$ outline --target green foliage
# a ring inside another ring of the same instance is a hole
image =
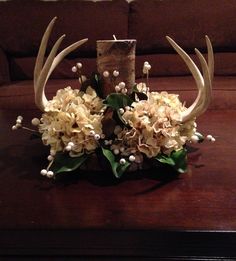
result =
[[[55,157],[54,161],[50,169],[56,174],[64,172],[70,172],[75,170],[79,168],[84,162],[87,159],[88,155],[84,154],[78,157],[70,157],[69,154],[61,153],[57,153]]]
[[[30,137],[30,140],[39,139],[41,139],[42,138],[42,134],[40,133],[34,132],[36,133],[32,133]]]
[[[132,89],[131,95],[131,99],[135,100],[135,96],[136,97],[140,100],[147,100],[148,98],[146,94],[142,92],[140,92],[137,88],[137,84],[133,86]]]
[[[82,84],[80,90],[84,92],[86,92],[86,89],[90,86],[94,89],[99,97],[102,97],[102,82],[100,74],[96,73],[92,73],[89,79],[88,79],[84,82]]]
[[[131,106],[131,105],[133,102],[133,100],[128,96],[124,94],[118,93],[113,93],[109,95],[108,95],[105,101],[106,104],[116,110],[120,110],[118,109],[123,108],[126,106]]]
[[[187,153],[186,149],[181,149],[183,150],[174,151],[168,156],[163,154],[159,154],[155,159],[164,164],[166,164],[172,167],[177,171],[180,173],[182,173],[186,172],[187,168]]]
[[[115,127],[117,124],[115,120],[114,121],[113,116],[114,112],[112,108],[108,107],[105,112],[104,115],[103,119],[102,120],[102,128],[103,132],[107,138],[111,136],[114,132]]]
[[[109,95],[108,95],[105,101],[105,105],[106,104],[114,110],[116,110],[117,114],[118,117],[121,122],[126,125],[126,123],[123,118],[119,110],[121,108],[125,108],[125,106],[131,106],[131,105],[133,102],[133,100],[128,96],[124,94],[118,93],[113,93]]]
[[[114,154],[109,150],[104,148],[102,148],[103,155],[106,157],[110,164],[112,168],[112,171],[114,175],[116,178],[120,178],[125,171],[130,165],[129,161],[124,164],[123,165],[116,161]]]

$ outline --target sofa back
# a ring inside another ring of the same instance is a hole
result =
[[[154,65],[152,68],[152,74],[156,76],[161,75],[184,75],[189,73],[187,69],[181,60],[170,47],[169,43],[165,38],[166,34],[171,37],[183,48],[189,53],[194,54],[194,48],[198,47],[201,51],[206,52],[205,34],[209,36],[212,42],[214,48],[216,65],[215,72],[216,75],[236,75],[236,69],[236,0],[228,0],[224,1],[220,0],[150,0],[146,1],[138,0],[130,3],[129,28],[129,37],[137,39],[137,53],[140,55],[148,55],[149,62]]]
[[[194,47],[200,48],[204,53],[206,44],[204,37],[207,33],[211,39],[214,47],[216,63],[216,75],[236,75],[236,4],[235,0],[153,0],[137,0],[129,3],[123,0],[97,2],[87,1],[60,1],[54,2],[30,1],[20,2],[16,1],[0,2],[0,84],[10,79],[17,80],[32,79],[35,60],[42,35],[48,23],[55,16],[59,17],[48,44],[47,54],[49,52],[57,38],[65,32],[66,36],[62,44],[61,49],[78,40],[88,37],[89,41],[67,57],[53,73],[52,78],[72,78],[76,76],[70,71],[73,64],[79,61],[84,62],[85,74],[96,69],[96,40],[103,39],[111,39],[114,33],[118,39],[126,38],[137,39],[136,73],[137,77],[141,76],[142,63],[147,59],[152,65],[151,76],[185,75],[189,73],[182,61],[170,46],[165,37],[167,35],[171,36],[188,52],[192,53],[194,58]]]
[[[64,48],[72,43],[84,38],[89,38],[89,41],[68,57],[70,61],[77,57],[89,59],[96,57],[96,39],[111,39],[113,34],[120,38],[127,38],[128,34],[128,20],[129,4],[124,0],[117,0],[115,1],[94,2],[90,1],[69,1],[47,2],[40,1],[0,2],[0,15],[1,19],[0,28],[0,48],[6,53],[10,66],[10,76],[12,80],[32,79],[34,65],[41,38],[49,22],[55,16],[59,17],[54,27],[48,44],[47,53],[50,51],[54,43],[61,35],[65,33],[66,37],[63,42],[60,49]],[[68,62],[65,61],[59,69],[51,76],[55,78],[74,77],[69,67],[68,71]]]

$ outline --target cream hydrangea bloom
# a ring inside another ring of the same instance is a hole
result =
[[[149,158],[156,157],[160,152],[168,155],[173,151],[182,149],[184,144],[189,140],[196,131],[194,121],[190,121],[183,124],[181,122],[181,112],[186,109],[179,100],[178,95],[173,94],[169,94],[166,92],[147,92],[148,99],[132,103],[132,110],[126,110],[122,117],[132,129],[130,131],[124,130],[117,135],[117,142],[119,142],[129,150],[135,150],[144,154]]]
[[[91,134],[91,131],[100,135],[102,134],[102,123],[101,123],[103,116],[102,112],[104,108],[103,100],[97,96],[96,92],[90,87],[88,87],[85,93],[78,90],[74,90],[70,87],[67,88],[58,90],[56,96],[50,101],[48,103],[45,109],[45,112],[42,116],[41,123],[39,126],[39,130],[42,134],[42,140],[45,145],[50,145],[52,150],[59,151],[63,151],[69,142],[73,142],[74,146],[73,147],[72,153],[76,154],[89,153],[93,151],[97,148],[98,144],[97,142]]]

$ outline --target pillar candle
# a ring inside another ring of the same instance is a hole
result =
[[[111,93],[115,91],[115,86],[120,82],[124,82],[128,91],[129,92],[135,83],[135,56],[136,40],[130,40],[128,39],[124,40],[120,40],[114,39],[116,40],[97,40],[97,67],[98,71],[102,77],[104,85],[103,91],[104,97]],[[103,76],[104,71],[108,71],[110,76],[106,77]],[[118,71],[119,75],[116,77],[112,76],[114,71]]]

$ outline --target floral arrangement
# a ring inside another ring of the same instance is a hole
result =
[[[172,167],[176,172],[181,173],[185,172],[187,168],[187,153],[186,146],[187,142],[194,143],[201,142],[205,139],[197,130],[196,118],[206,110],[210,101],[214,67],[213,50],[209,39],[206,35],[208,55],[208,63],[197,49],[195,50],[201,64],[202,74],[189,56],[169,36],[167,39],[189,68],[195,80],[198,90],[198,96],[192,105],[188,108],[180,101],[178,95],[165,92],[150,92],[148,80],[151,66],[147,61],[143,66],[143,74],[146,78],[146,82],[126,86],[126,82],[133,82],[134,74],[127,74],[127,67],[132,68],[133,64],[127,65],[127,61],[133,63],[134,59],[122,57],[126,69],[121,72],[118,68],[106,70],[99,73],[94,73],[87,79],[82,73],[82,63],[77,63],[71,70],[79,75],[80,89],[73,89],[69,87],[58,90],[54,98],[48,101],[44,91],[46,83],[53,70],[62,59],[69,53],[87,41],[87,39],[80,40],[66,48],[55,56],[64,35],[58,39],[45,62],[44,56],[48,39],[56,18],[54,18],[49,24],[43,36],[36,61],[34,73],[35,104],[42,112],[41,119],[35,118],[31,122],[38,130],[33,130],[22,125],[23,117],[18,115],[15,125],[11,128],[15,130],[21,128],[30,130],[38,134],[44,144],[50,147],[48,158],[49,163],[47,168],[41,170],[41,174],[50,178],[55,177],[60,173],[74,171],[82,168],[86,161],[91,161],[91,165],[95,164],[94,158],[98,158],[96,168],[104,168],[98,165],[101,158],[108,162],[111,170],[115,177],[119,178],[127,171],[133,171],[149,167],[154,161]],[[108,65],[116,58],[120,67],[122,48],[129,47],[129,42],[124,40],[119,41],[116,39],[111,43],[106,41],[99,52],[100,59],[102,50],[109,50],[105,60]],[[115,49],[114,54],[110,55],[112,46],[116,48],[120,42],[120,49]],[[106,83],[109,82],[109,92],[104,93]],[[207,139],[214,142],[215,138],[208,134]],[[120,80],[123,75],[127,77],[124,81]],[[101,64],[104,65],[104,59]]]
[[[115,91],[103,99],[98,95],[102,93],[102,80],[100,74],[93,74],[89,80],[79,70],[80,90],[69,87],[58,90],[56,96],[48,102],[41,119],[35,118],[31,122],[37,128],[43,143],[51,148],[48,158],[49,164],[47,168],[42,170],[41,174],[50,178],[62,172],[69,172],[80,168],[85,161],[90,159],[92,154],[99,154],[109,161],[112,172],[118,179],[127,170],[143,169],[144,162],[151,159],[170,166],[179,173],[185,172],[187,168],[187,151],[185,147],[187,142],[193,143],[202,142],[204,139],[203,135],[197,132],[195,118],[184,123],[181,122],[181,113],[187,109],[180,101],[178,95],[165,92],[151,92],[145,82],[135,84],[132,90],[129,94],[123,81],[114,86]],[[18,116],[13,130],[26,127],[22,126],[23,116]],[[147,76],[151,66],[146,61],[143,71]],[[79,63],[71,69],[75,72],[83,65]],[[214,142],[215,138],[208,134],[207,139]],[[109,77],[109,72],[104,72],[105,77]],[[113,76],[118,75],[119,71],[114,71]]]

